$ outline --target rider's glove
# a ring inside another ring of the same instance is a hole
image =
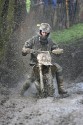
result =
[[[59,54],[63,53],[63,49],[58,48],[51,51],[53,52],[51,53],[55,54]]]
[[[22,50],[22,55],[25,56],[33,51],[29,48],[25,48],[25,46]]]

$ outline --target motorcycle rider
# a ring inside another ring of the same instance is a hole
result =
[[[26,56],[26,55],[31,53],[30,65],[33,66],[37,63],[37,53],[34,52],[33,50],[33,53],[31,49],[35,50],[46,51],[52,51],[58,49],[58,45],[55,43],[53,43],[53,42],[49,37],[50,32],[51,28],[49,24],[47,23],[41,23],[39,29],[39,34],[38,34],[30,39],[26,41],[22,49],[22,55],[25,56]],[[62,68],[61,66],[56,63],[52,64],[55,66],[53,67],[52,68],[53,75],[56,75],[56,79],[57,81],[59,94],[63,94],[61,95],[67,94],[67,92],[64,88],[63,83]],[[35,79],[33,71],[33,69],[30,77],[27,82],[23,85],[23,87],[21,91],[21,95],[23,95],[25,91],[29,88],[30,85]]]

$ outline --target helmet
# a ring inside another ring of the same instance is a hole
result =
[[[40,26],[39,30],[43,32],[50,33],[51,27],[48,23],[41,23]]]

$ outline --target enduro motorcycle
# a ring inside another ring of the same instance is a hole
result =
[[[56,54],[58,54],[63,53],[63,49],[59,49],[59,48],[56,50],[51,51],[53,52],[47,51],[39,51],[36,50],[37,53],[38,51],[37,57],[37,63],[38,61],[37,65],[33,66],[37,68],[33,68],[37,70],[34,71],[35,75],[37,71],[38,72],[39,78],[38,77],[37,75],[36,78],[35,85],[38,91],[38,95],[41,97],[44,97],[53,96],[53,95],[57,97],[58,96],[59,96],[57,84],[55,81],[55,78],[53,78],[52,71],[51,69],[52,65],[51,53]]]

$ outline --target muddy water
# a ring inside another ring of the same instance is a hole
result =
[[[9,95],[5,94],[9,92],[6,90],[7,91],[4,90],[0,97],[0,125],[83,125],[83,89],[83,83],[78,83],[76,84],[72,83],[72,85],[67,88],[69,89],[67,89],[70,95],[69,97],[65,98],[54,99],[53,97],[44,98],[42,99],[38,99],[34,97],[31,97],[30,95],[26,97],[22,97],[19,95],[18,88],[13,88],[10,90],[9,91],[10,94]]]

